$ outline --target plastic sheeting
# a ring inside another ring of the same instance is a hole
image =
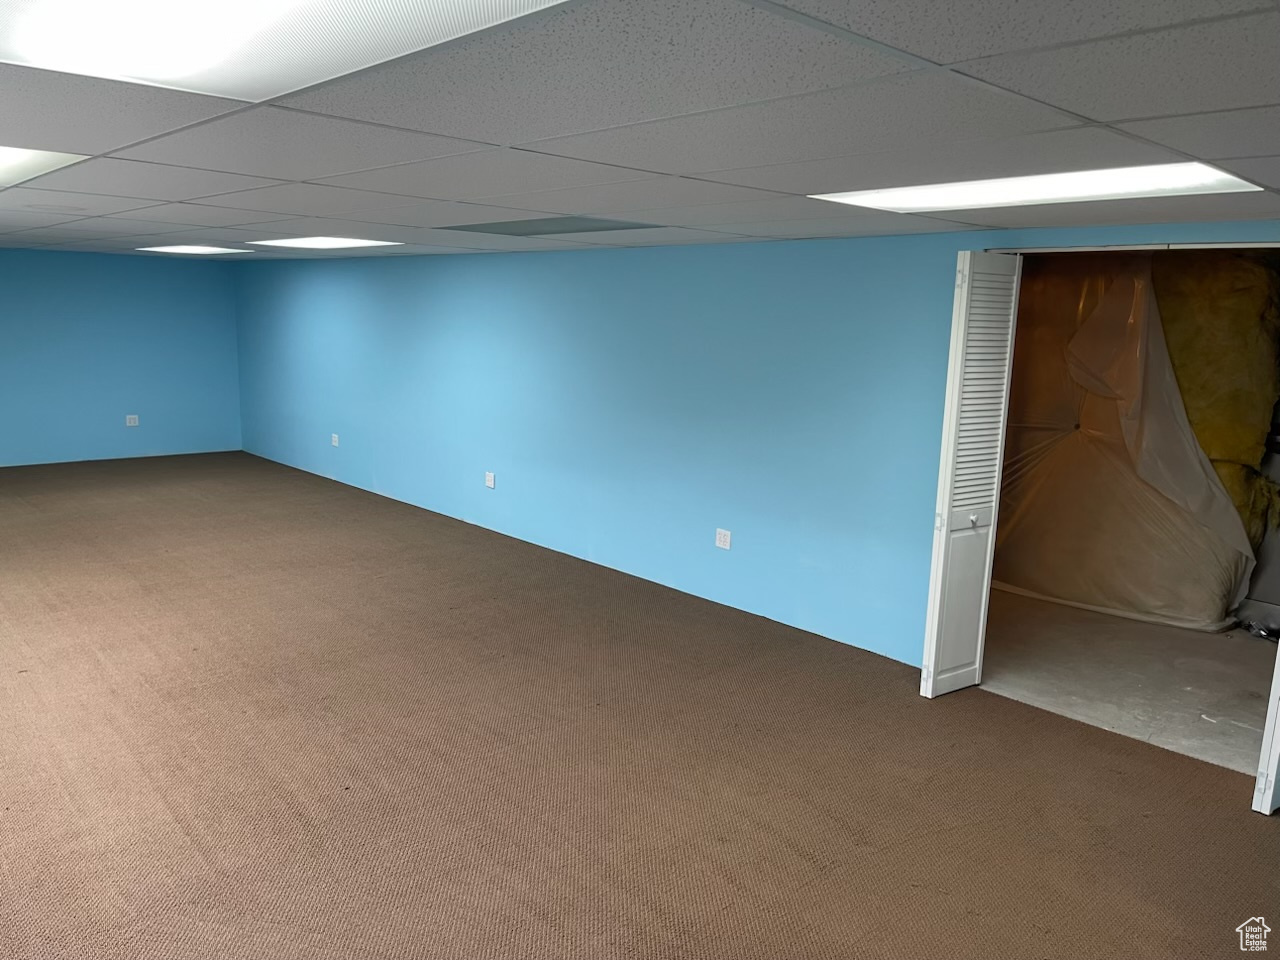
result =
[[[1152,284],[1150,256],[1105,255],[1027,261],[1022,282],[994,575],[998,586],[1113,614],[1203,630],[1219,630],[1231,624],[1227,612],[1244,596],[1254,556],[1239,514],[1191,429],[1166,346]]]

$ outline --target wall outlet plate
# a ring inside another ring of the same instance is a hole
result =
[[[490,489],[495,489],[495,474],[492,472],[485,472],[485,486]]]
[[[731,532],[727,530],[717,528],[715,535],[715,546],[720,549],[729,550],[731,547]]]
[[[339,446],[339,435],[335,433],[331,435],[331,444],[334,448]]]
[[[130,415],[126,415],[125,421],[127,427],[139,427],[139,416],[135,414]]]

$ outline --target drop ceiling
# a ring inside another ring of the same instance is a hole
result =
[[[1005,227],[1280,218],[1280,4],[1271,0],[899,0],[377,0],[235,0],[203,8],[152,0],[120,0],[110,30],[132,29],[114,48],[84,54],[93,15],[70,17],[88,0],[0,0],[0,146],[65,154],[52,170],[0,190],[0,246],[130,253],[143,246],[231,245],[298,236],[343,236],[403,244],[348,252],[249,248],[239,258],[422,255],[922,233]],[[1203,159],[1265,188],[1259,193],[1117,201],[906,215],[828,204],[808,194]],[[460,226],[576,216],[643,224],[645,228],[522,236],[453,229]],[[21,29],[42,8],[77,24],[64,48],[23,42]],[[200,48],[201,36],[236,40],[218,63],[173,54]],[[147,55],[132,66],[119,54],[136,48]],[[186,8],[177,23],[155,11]]]

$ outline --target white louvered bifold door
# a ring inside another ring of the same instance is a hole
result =
[[[1268,712],[1265,727],[1253,805],[1253,809],[1260,813],[1271,814],[1280,810],[1280,651],[1278,651],[1271,687]]]
[[[979,683],[992,566],[1021,257],[963,250],[959,255],[952,332],[921,689],[923,696],[932,697]]]

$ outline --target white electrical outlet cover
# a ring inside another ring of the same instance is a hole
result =
[[[126,427],[137,427],[139,424],[139,415],[126,415]]]
[[[731,532],[727,530],[717,528],[715,538],[715,546],[721,549],[728,550],[731,548]]]
[[[495,474],[492,472],[485,472],[485,484],[487,488],[494,489],[495,487]]]
[[[339,446],[339,435],[335,433],[331,435],[331,444],[334,448]]]

